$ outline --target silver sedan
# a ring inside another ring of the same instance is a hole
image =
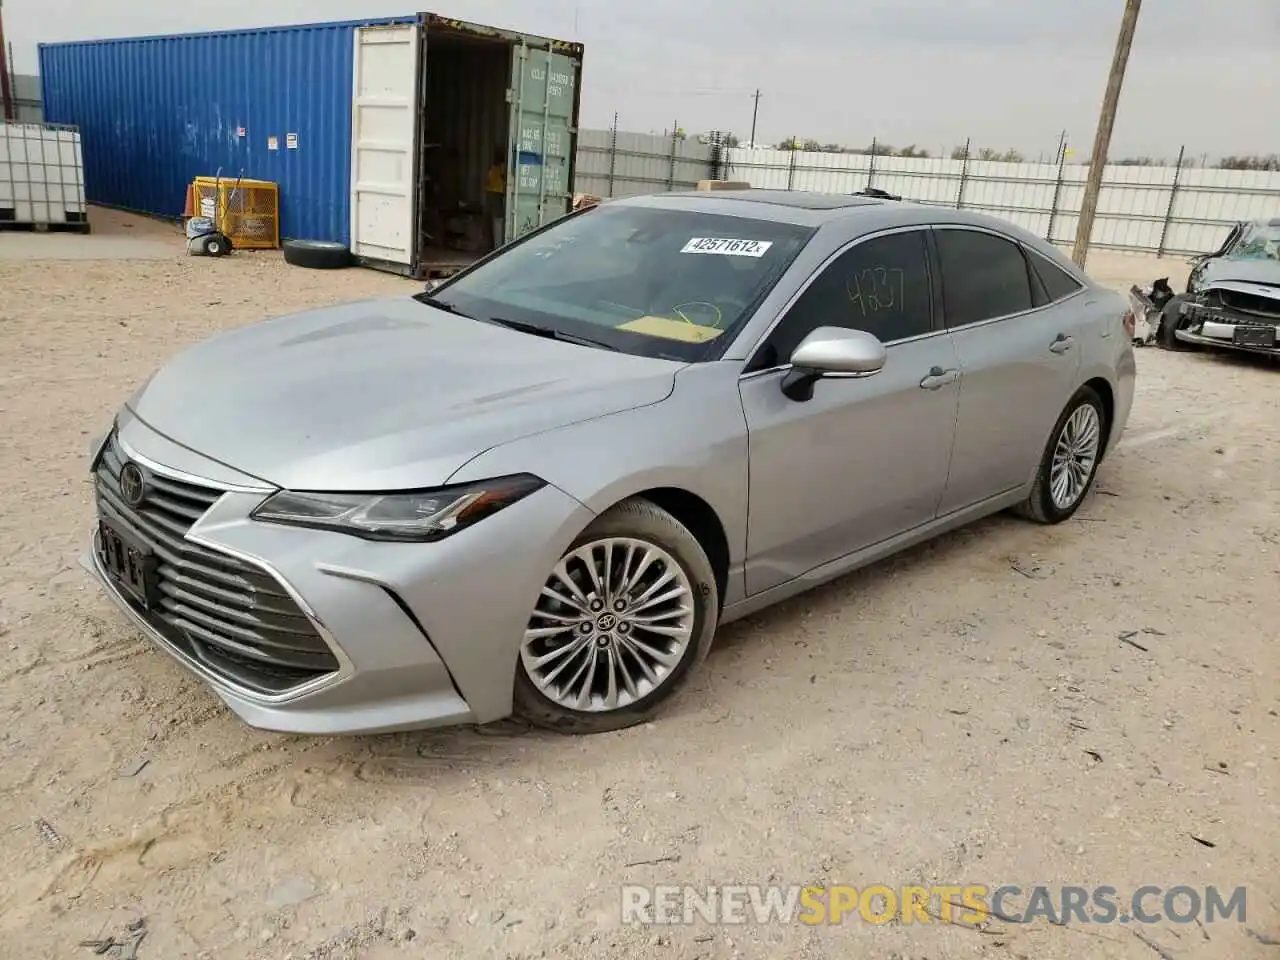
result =
[[[1042,524],[1064,521],[1077,510],[1127,422],[1134,388],[1133,319],[1120,296],[1096,285],[1051,246],[1005,221],[871,197],[746,191],[665,195],[602,203],[525,237],[429,292],[310,311],[232,330],[177,355],[130,399],[92,455],[99,516],[84,562],[137,627],[201,678],[248,724],[287,732],[360,733],[493,720],[513,714],[566,733],[614,730],[651,718],[706,657],[718,627],[947,530],[1009,507]]]

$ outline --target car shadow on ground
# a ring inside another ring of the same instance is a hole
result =
[[[855,593],[873,605],[890,581],[903,573],[923,577],[935,566],[962,568],[975,562],[974,552],[982,549],[982,542],[1012,528],[1037,529],[1034,525],[1004,513],[986,518],[821,585],[776,606],[725,626],[719,631],[707,661],[686,689],[655,716],[653,723],[676,722],[725,707],[737,676],[717,676],[714,666],[744,653],[753,656],[752,645],[762,636],[778,636],[796,632],[803,619],[812,614],[835,614]],[[518,762],[531,746],[553,755],[579,752],[578,739],[536,728],[517,718],[491,724],[366,737],[338,742],[356,746],[365,757],[355,775],[360,780],[393,778],[398,776],[431,778],[441,770],[440,764],[477,771]],[[631,731],[595,735],[589,739],[627,737]],[[797,679],[797,693],[804,693]]]
[[[1003,512],[979,520],[826,583],[789,600],[721,628],[707,660],[684,690],[660,710],[649,725],[714,723],[742,708],[733,691],[775,670],[784,675],[782,697],[828,697],[812,688],[801,647],[809,623],[864,613],[874,621],[898,609],[894,582],[903,575],[921,583],[937,582],[928,575],[937,568],[957,571],[964,580],[974,576],[1013,575],[1017,565],[1008,550],[1029,556],[1053,546],[1056,531]],[[545,764],[553,765],[598,747],[609,748],[640,733],[634,728],[584,738],[572,737],[534,727],[514,717],[489,724],[321,740],[290,736],[286,740],[299,748],[289,765],[324,771],[324,780],[368,785],[429,784],[441,790],[479,776],[520,776],[524,770]],[[1119,479],[1109,462],[1076,516],[1063,527],[1096,521]],[[850,630],[847,646],[838,638],[833,642],[853,659],[859,657],[858,636]],[[827,653],[833,649],[831,639],[821,641]]]
[[[1280,356],[1273,356],[1245,351],[1207,347],[1184,351],[1189,356],[1230,367],[1252,370],[1280,371]]]
[[[794,626],[797,617],[816,611],[831,611],[856,591],[873,600],[878,590],[892,578],[904,572],[922,575],[933,567],[958,563],[973,546],[976,540],[995,535],[997,531],[1027,524],[1009,514],[1001,513],[975,522],[858,569],[758,613],[727,625],[720,630],[710,657],[721,655],[750,641],[753,635],[762,632],[783,632]]]

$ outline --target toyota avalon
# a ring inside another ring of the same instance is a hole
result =
[[[1097,285],[1052,246],[1001,219],[879,198],[749,190],[648,196],[589,206],[519,240],[427,292],[307,311],[225,332],[172,358],[129,399],[92,453],[98,516],[84,563],[136,627],[201,678],[249,725],[305,733],[360,733],[520,718],[573,734],[618,729],[648,719],[691,678],[722,625],[981,516],[1010,508],[1039,523],[1061,523],[1079,508],[1128,419],[1134,388],[1133,319],[1120,295]]]

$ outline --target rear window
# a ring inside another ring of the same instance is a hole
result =
[[[769,221],[676,210],[611,205],[606,203],[559,223],[508,248],[498,256],[439,288],[433,298],[478,319],[500,319],[535,324],[593,340],[626,352],[691,361],[702,360],[728,341],[813,235],[811,228]]]
[[[1049,302],[1053,302],[1066,298],[1082,288],[1080,283],[1059,267],[1033,250],[1026,249],[1028,260],[1047,293]]]

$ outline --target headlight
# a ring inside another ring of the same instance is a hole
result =
[[[282,491],[271,496],[252,512],[253,520],[337,531],[370,540],[412,542],[435,541],[451,535],[520,500],[544,486],[544,481],[531,475],[517,475],[475,483],[420,491],[362,494]]]

